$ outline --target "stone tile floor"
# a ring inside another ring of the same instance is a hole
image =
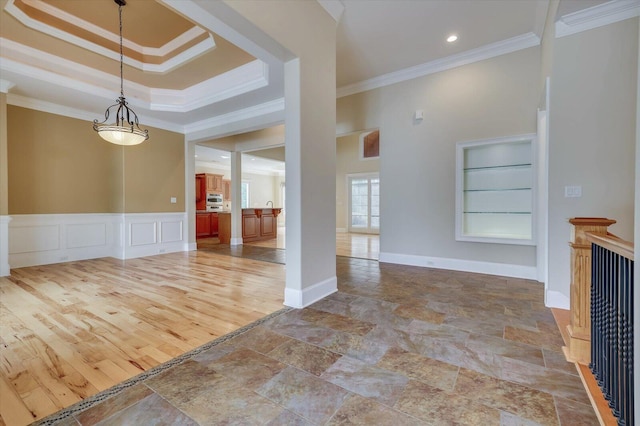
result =
[[[375,261],[337,257],[338,292],[303,310],[286,310],[233,337],[215,344],[147,379],[126,383],[118,393],[81,411],[76,406],[41,423],[45,424],[80,425],[212,425],[227,424],[250,425],[526,425],[598,425],[597,419],[573,365],[565,362],[561,351],[562,339],[550,310],[543,306],[543,286],[537,282],[493,276],[382,264]]]

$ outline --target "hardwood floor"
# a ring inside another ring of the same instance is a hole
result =
[[[336,233],[336,255],[341,256],[378,260],[379,258],[380,247],[379,244],[379,235],[369,234],[347,233]]]
[[[341,256],[378,260],[380,251],[379,242],[379,235],[369,234],[347,233],[336,233],[336,255]],[[285,249],[285,228],[278,228],[278,240],[273,240],[259,241],[245,244],[248,245],[264,247]]]
[[[283,308],[285,265],[272,264],[200,251],[192,251],[123,261],[109,258],[17,269],[13,269],[10,277],[0,278],[0,343],[1,347],[0,422],[11,426],[26,425],[214,339]]]

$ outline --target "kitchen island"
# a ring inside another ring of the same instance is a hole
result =
[[[277,217],[283,209],[281,208],[247,208],[242,210],[242,234],[243,242],[248,242],[265,240],[277,238]]]

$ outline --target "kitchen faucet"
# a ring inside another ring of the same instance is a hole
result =
[[[271,208],[273,208],[273,202],[271,201],[267,201],[266,205],[269,206],[269,203],[271,203]]]

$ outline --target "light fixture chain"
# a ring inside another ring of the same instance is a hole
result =
[[[123,5],[119,4],[119,22],[120,44],[120,66],[121,88],[121,96],[124,97],[123,86],[123,38],[122,34],[123,32],[122,27],[123,29],[122,20],[122,6]]]

